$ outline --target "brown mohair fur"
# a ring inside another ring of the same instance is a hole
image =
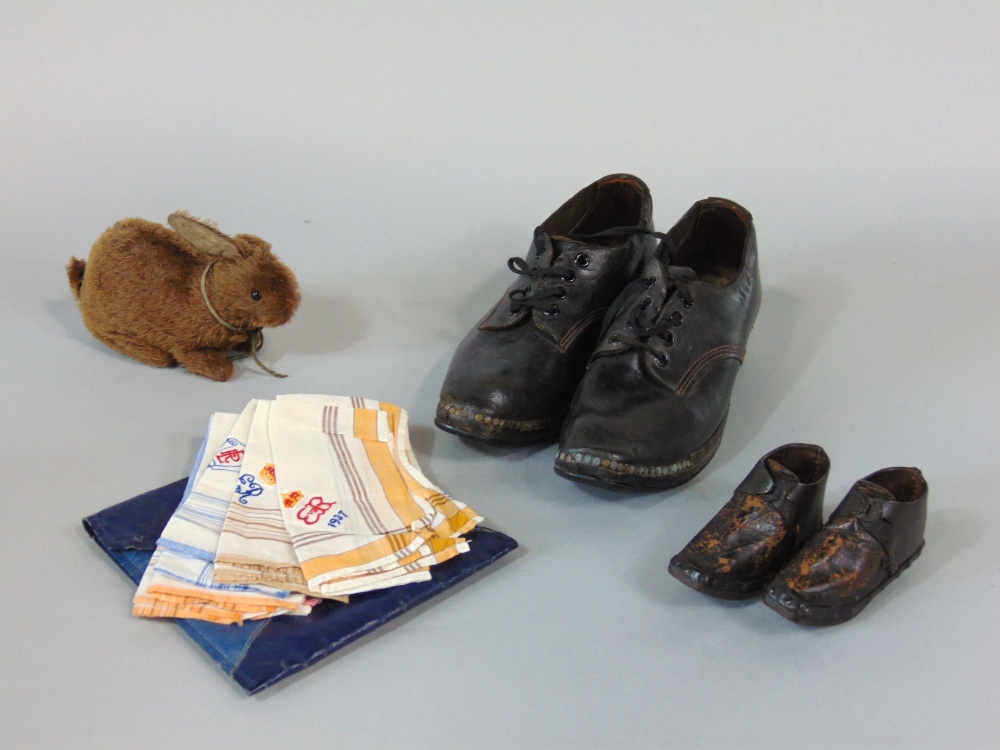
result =
[[[244,234],[227,237],[216,231],[232,257],[222,257],[213,246],[206,253],[172,229],[140,218],[128,218],[114,224],[95,241],[87,262],[72,257],[66,269],[72,293],[78,300],[84,323],[94,336],[115,350],[147,364],[162,367],[180,365],[192,372],[221,382],[230,379],[234,368],[226,353],[238,347],[247,349],[247,336],[230,331],[214,319],[203,300],[200,288],[200,276],[209,263],[215,262],[206,280],[207,295],[222,319],[242,330],[282,325],[290,320],[301,299],[295,275],[271,251],[271,245],[256,236]],[[197,221],[183,214],[173,214],[170,223],[179,215],[191,222]],[[251,296],[254,291],[261,293],[259,302]]]

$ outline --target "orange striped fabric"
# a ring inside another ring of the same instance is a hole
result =
[[[430,579],[430,568],[469,550],[465,535],[482,520],[474,510],[438,489],[420,470],[410,444],[407,412],[396,405],[367,399],[312,395],[287,395],[272,401],[254,400],[241,416],[215,420],[232,428],[225,444],[238,447],[242,462],[226,467],[235,487],[228,499],[217,481],[216,495],[198,494],[199,480],[193,482],[195,502],[178,507],[179,519],[168,524],[173,534],[154,555],[134,599],[133,614],[145,617],[185,617],[235,625],[249,619],[310,612],[306,596],[347,600],[350,595]],[[195,473],[200,477],[220,454],[209,453]],[[216,538],[214,559],[198,556]],[[189,537],[197,554],[190,559],[183,557]],[[208,442],[223,444],[217,433]]]
[[[482,520],[476,512],[443,493],[422,474],[410,448],[407,412],[392,404],[364,399],[328,396],[279,396],[271,410],[271,434],[279,493],[298,492],[312,499],[319,521],[295,508],[285,510],[284,517],[310,591],[320,596],[356,589],[367,574],[380,586],[396,572],[407,580],[428,580],[430,567],[468,549],[467,542],[461,537]]]

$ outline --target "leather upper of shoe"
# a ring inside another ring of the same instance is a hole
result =
[[[822,504],[830,463],[826,454],[819,445],[789,444],[773,450],[760,459],[726,504],[674,559],[682,566],[691,566],[700,573],[711,576],[716,582],[749,583],[759,586],[771,578],[790,556],[822,524]]]
[[[468,405],[488,413],[516,420],[531,420],[561,415],[568,406],[591,352],[607,308],[627,284],[635,278],[656,242],[646,235],[610,236],[587,241],[581,238],[624,224],[652,230],[652,203],[648,188],[637,177],[622,174],[605,177],[576,194],[538,228],[525,258],[511,258],[507,266],[518,275],[503,296],[463,340],[455,352],[441,391],[442,400]]]
[[[657,253],[646,264],[639,279],[627,286],[608,313],[600,338],[562,430],[561,448],[587,448],[605,451],[631,461],[667,463],[685,458],[710,439],[725,418],[731,392],[761,300],[755,233],[750,213],[737,204],[719,197],[698,201],[667,234]]]
[[[775,596],[786,605],[792,603],[789,594],[797,601],[822,606],[835,606],[854,603],[866,597],[892,576],[919,551],[924,541],[928,491],[926,482],[917,468],[890,468],[878,471],[856,482],[824,526],[793,556],[775,579]]]

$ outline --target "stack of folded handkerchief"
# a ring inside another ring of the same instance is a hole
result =
[[[367,399],[311,395],[285,395],[273,401],[252,400],[240,415],[217,413],[212,417],[201,456],[197,460],[186,495],[163,531],[134,599],[133,613],[140,616],[195,618],[224,624],[285,614],[306,615],[322,597],[346,601],[348,595],[431,579],[429,568],[469,549],[462,536],[482,520],[472,509],[444,494],[420,472],[410,446],[407,413],[397,406]]]

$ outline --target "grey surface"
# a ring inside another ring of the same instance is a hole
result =
[[[0,273],[2,420],[0,744],[5,748],[856,747],[995,747],[1000,738],[998,427],[998,79],[1000,8],[995,4],[660,4],[66,4],[6,2],[0,7]],[[326,392],[391,400],[411,410],[417,456],[430,477],[523,543],[523,552],[496,571],[261,697],[249,700],[172,625],[129,617],[131,585],[84,535],[79,518],[186,473],[210,413],[283,392]],[[525,252],[534,226],[582,185],[615,170],[635,172],[652,186],[657,224],[666,229],[697,198],[719,194],[745,203],[757,220],[765,296],[719,454],[703,475],[678,491],[625,498],[576,486],[552,474],[553,445],[505,452],[468,445],[431,427],[438,389],[456,342],[508,285],[507,256]],[[832,456],[828,511],[856,478],[885,465],[918,465],[932,487],[926,549],[919,561],[852,623],[821,631],[794,626],[759,603],[725,604],[701,597],[666,575],[667,560],[713,515],[762,452],[787,441],[819,441]],[[242,364],[229,384],[139,365],[104,348],[83,327],[61,267],[116,220],[131,215],[160,220],[179,207],[268,239],[301,279],[305,300],[291,324],[268,335],[263,358],[292,377],[278,382]]]

